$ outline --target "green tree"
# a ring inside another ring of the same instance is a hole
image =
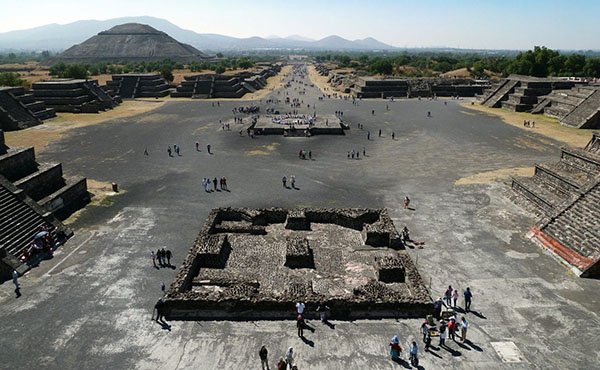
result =
[[[584,67],[586,63],[585,56],[578,54],[573,54],[568,56],[565,62],[564,70],[568,75],[573,76],[582,76]]]
[[[174,76],[172,72],[172,68],[168,65],[163,65],[160,71],[161,76],[167,81],[170,83],[174,80]]]
[[[2,72],[4,73],[0,73],[0,86],[9,86],[14,87],[21,86],[25,86],[27,85],[27,81],[20,78],[20,77],[17,73],[11,72]]]
[[[216,54],[217,59],[218,58],[223,58],[223,54],[219,52]]]
[[[373,63],[370,68],[371,72],[380,74],[389,75],[393,73],[393,66],[388,59],[379,59]]]
[[[225,72],[226,70],[225,66],[223,65],[218,65],[215,70],[215,71],[217,74],[221,74]]]
[[[596,77],[596,78],[600,77],[600,58],[588,58],[583,69],[583,75],[587,77]]]

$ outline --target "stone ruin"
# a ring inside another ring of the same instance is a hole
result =
[[[350,89],[350,93],[357,98],[405,98],[428,97],[438,96],[441,97],[459,96],[464,97],[471,97],[482,93],[486,85],[471,79],[466,79],[424,78],[384,79],[369,77],[359,77],[356,81],[355,85]]]
[[[44,104],[58,112],[83,113],[96,113],[114,108],[121,102],[121,98],[112,93],[100,87],[97,80],[73,79],[53,79],[53,80],[42,82],[37,82],[32,85],[32,92],[36,100],[44,102]]]
[[[112,80],[107,82],[105,89],[113,95],[118,95],[123,99],[146,98],[158,98],[167,96],[170,93],[169,86],[164,78],[160,74],[150,73],[129,73],[127,74],[117,74],[112,76]]]
[[[242,98],[245,94],[255,92],[266,87],[268,78],[277,74],[281,69],[280,64],[274,64],[259,69],[253,72],[243,72],[235,75],[213,74],[205,74],[185,76],[183,81],[171,95],[173,97],[184,97],[210,99],[211,98]]]
[[[0,87],[0,129],[7,131],[17,130],[39,125],[42,121],[56,116],[54,108],[47,108],[43,101],[37,100],[32,93],[27,93],[23,87],[8,87],[6,88]]]
[[[284,122],[289,122],[286,124],[273,122],[273,116],[281,117],[278,114],[265,114],[255,119],[248,128],[256,135],[282,135],[286,137],[308,137],[316,135],[345,135],[345,131],[350,128],[348,124],[343,122],[341,118],[334,115],[320,115],[315,118],[314,122],[310,125],[302,123],[292,123],[297,120],[294,118],[285,119]]]
[[[29,264],[23,264],[20,259],[33,240],[42,225],[57,239],[69,238],[73,233],[59,221],[56,215],[62,215],[85,204],[89,198],[87,191],[85,178],[73,178],[63,179],[62,174],[62,168],[60,164],[38,164],[35,160],[33,148],[8,148],[4,143],[4,133],[0,129],[0,278],[9,278],[14,269],[21,275],[37,262],[31,260]]]
[[[600,127],[600,86],[588,86],[586,81],[575,81],[558,78],[540,78],[517,75],[511,75],[494,84],[481,95],[477,97],[480,103],[491,108],[503,108],[511,111],[537,113],[542,113],[548,116],[557,118],[562,125],[587,129]]]
[[[331,308],[330,317],[343,319],[423,316],[431,311],[432,305],[429,293],[409,255],[405,253],[396,228],[385,209],[347,209],[220,208],[212,210],[174,281],[164,296],[167,317],[171,319],[250,318],[294,318],[295,302],[304,301],[310,316],[318,304],[324,303]]]
[[[514,178],[511,183],[515,201],[542,218],[529,230],[527,237],[550,252],[561,262],[569,267],[577,275],[583,277],[600,277],[600,135],[595,134],[585,149],[563,147],[560,161],[552,164],[536,164],[534,178]]]

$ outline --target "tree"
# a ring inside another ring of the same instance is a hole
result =
[[[376,73],[380,74],[389,75],[393,73],[393,66],[388,59],[379,59],[373,63],[370,68],[372,73]]]
[[[223,54],[219,52],[216,54],[217,59],[218,58],[223,58]]]
[[[0,73],[0,86],[9,86],[11,87],[24,86],[28,85],[26,80],[20,79],[19,75],[17,73],[11,72],[2,72],[4,73]]]
[[[600,58],[589,58],[586,62],[583,71],[583,75],[587,77],[600,77]]]
[[[163,78],[170,83],[174,80],[174,77],[172,72],[172,68],[168,65],[163,65],[161,68],[160,73]]]
[[[243,58],[238,61],[238,67],[244,69],[250,68],[254,66],[254,63],[253,63],[249,60],[247,58]]]
[[[478,61],[474,63],[472,69],[473,76],[478,77],[484,77],[486,76],[484,64],[482,61]]]
[[[566,59],[564,67],[564,71],[571,76],[583,76],[583,69],[586,63],[585,56],[578,54],[572,54]]]
[[[225,72],[226,70],[225,66],[221,65],[220,65],[216,67],[215,71],[217,74],[221,74]]]

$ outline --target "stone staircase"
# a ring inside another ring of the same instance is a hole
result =
[[[560,119],[561,124],[573,127],[582,128],[600,128],[600,89],[594,89],[581,103],[577,105],[569,112]]]
[[[0,91],[0,129],[7,130],[17,130],[38,125],[43,122],[29,110],[13,93],[13,88],[2,88]]]
[[[145,98],[152,97],[157,98],[169,95],[169,87],[165,80],[158,74],[154,74],[150,73],[146,74],[135,74],[121,74],[112,76],[112,80],[107,82],[106,89],[111,91],[113,95],[118,95],[123,99]]]
[[[23,264],[20,259],[31,244],[42,226],[51,233],[55,241],[61,242],[73,235],[72,231],[66,227],[49,212],[45,211],[34,201],[27,196],[23,190],[17,188],[0,174],[0,278],[9,278],[14,269],[21,275],[40,261],[34,258]]]
[[[508,95],[514,91],[514,88],[518,86],[520,82],[516,80],[506,80],[504,83],[500,84],[496,90],[491,92],[488,98],[483,101],[482,100],[482,104],[488,107],[495,108],[500,107],[502,101],[508,99]]]
[[[536,165],[535,175],[531,178],[514,178],[512,184],[516,202],[530,209],[532,207],[543,217],[528,233],[528,237],[551,252],[553,256],[570,267],[578,275],[585,277],[600,276],[600,138],[596,133],[584,149],[562,148],[561,159],[558,163]]]

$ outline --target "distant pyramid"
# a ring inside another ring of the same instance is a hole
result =
[[[189,63],[208,58],[208,56],[190,45],[179,42],[165,33],[157,30],[150,26],[136,23],[118,25],[106,31],[101,32],[82,43],[71,47],[54,58],[53,62],[78,63],[89,63],[110,62],[114,63],[125,62],[160,61],[168,58],[176,62]]]

